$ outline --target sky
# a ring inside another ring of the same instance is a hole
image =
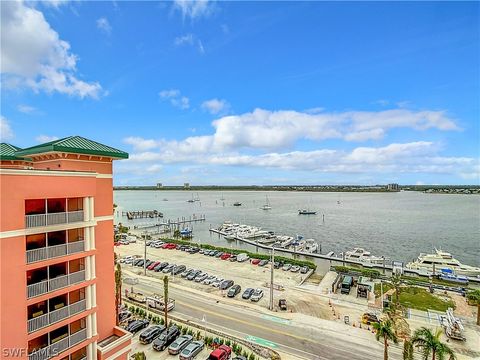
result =
[[[1,2],[1,140],[23,148],[66,136],[79,135],[129,152],[129,159],[114,162],[114,181],[115,185],[178,185],[188,182],[193,185],[348,184],[480,184],[480,75],[479,2],[230,2],[210,1],[130,2],[116,1],[90,2],[57,0],[53,1]]]

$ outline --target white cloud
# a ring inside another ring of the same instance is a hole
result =
[[[98,29],[99,29],[108,35],[110,35],[112,31],[112,28],[107,18],[106,17],[102,17],[98,19],[97,18],[96,24]]]
[[[202,103],[201,108],[213,114],[217,114],[226,112],[229,108],[230,107],[229,103],[225,100],[221,99],[213,98]]]
[[[71,1],[69,0],[44,0],[40,1],[45,5],[51,7],[58,8],[63,5],[64,5]]]
[[[185,96],[181,96],[180,90],[176,89],[170,89],[168,90],[164,90],[159,92],[159,95],[162,100],[167,100],[175,107],[182,109],[187,109],[190,107],[190,103],[189,98]]]
[[[0,117],[0,140],[3,141],[9,140],[13,138],[14,136],[14,134],[9,122],[5,117],[1,116]]]
[[[127,137],[124,141],[124,142],[133,146],[135,150],[139,151],[143,151],[147,150],[152,149],[158,146],[159,144],[157,141],[153,140],[144,139],[139,137]]]
[[[82,98],[87,97],[98,98],[102,89],[98,82],[86,82],[76,77],[77,56],[71,53],[69,43],[60,39],[58,33],[52,29],[40,11],[19,1],[1,2],[1,41],[2,45],[1,60],[2,85],[7,88],[18,87],[28,87],[36,91],[57,92]]]
[[[212,2],[208,0],[174,0],[173,8],[180,11],[182,13],[182,17],[185,18],[189,17],[193,20],[200,17],[206,17],[210,15],[214,10],[214,6]]]
[[[201,40],[198,40],[198,48],[200,53],[203,54],[205,53],[205,49]]]
[[[31,114],[37,112],[37,109],[34,107],[28,105],[22,104],[21,104],[17,106],[17,110],[20,112],[27,114]]]
[[[194,39],[194,38],[193,34],[190,33],[182,36],[180,36],[175,38],[174,43],[177,46],[186,45],[184,44],[193,45]]]
[[[60,138],[56,136],[42,135],[40,135],[36,137],[35,140],[40,143],[46,143],[52,141],[57,140]]]

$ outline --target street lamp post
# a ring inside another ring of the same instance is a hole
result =
[[[147,247],[146,242],[147,244],[147,239],[146,232],[144,232],[144,276],[146,276],[146,270],[147,256],[146,258],[147,254]]]
[[[271,257],[271,273],[270,292],[270,310],[273,311],[273,291],[274,273],[274,249],[272,246]]]
[[[206,327],[207,319],[206,321],[206,316],[204,313],[202,320],[202,322],[204,326],[204,341],[206,337]]]

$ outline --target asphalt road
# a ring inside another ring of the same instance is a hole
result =
[[[171,286],[170,287],[168,296],[176,300],[176,306],[172,314],[183,319],[202,324],[202,319],[205,318],[207,327],[225,332],[272,348],[301,359],[321,360],[325,359],[346,360],[357,359],[362,360],[383,359],[383,343],[372,341],[372,336],[368,332],[363,336],[358,336],[347,331],[331,330],[312,327],[286,320],[249,309],[235,306],[204,296]],[[154,282],[146,279],[139,278],[140,282],[133,288],[147,294],[161,291],[161,287]],[[401,359],[401,349],[397,346],[390,346],[390,359]]]

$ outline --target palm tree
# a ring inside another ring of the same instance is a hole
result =
[[[432,353],[432,360],[445,360],[447,355],[449,360],[455,360],[456,358],[454,353],[452,349],[445,344],[440,341],[442,330],[438,328],[434,333],[432,330],[425,327],[416,330],[411,340],[412,344],[422,349],[422,359],[427,360]]]
[[[169,280],[168,276],[165,275],[163,279],[164,285],[164,311],[165,325],[168,329],[168,315],[167,317],[168,309],[167,311],[168,305],[168,280]]]
[[[473,291],[472,291],[467,294],[467,298],[470,304],[476,304],[477,306],[477,325],[479,325],[480,327],[480,290],[478,289]]]
[[[116,263],[115,276],[115,298],[116,318],[116,322],[118,326],[119,318],[119,307],[121,304],[121,297],[122,277],[122,272],[120,263]]]
[[[382,338],[383,338],[384,344],[384,360],[388,360],[388,340],[390,340],[397,344],[398,340],[395,334],[392,328],[392,322],[389,320],[383,320],[383,321],[376,323],[373,324],[373,327],[376,331],[376,340],[378,341]]]
[[[412,342],[408,340],[406,340],[404,341],[403,352],[403,360],[413,360],[414,358],[414,348]]]
[[[391,278],[390,282],[395,290],[395,301],[397,306],[399,305],[400,287],[402,282],[401,277],[399,274],[394,274]]]

